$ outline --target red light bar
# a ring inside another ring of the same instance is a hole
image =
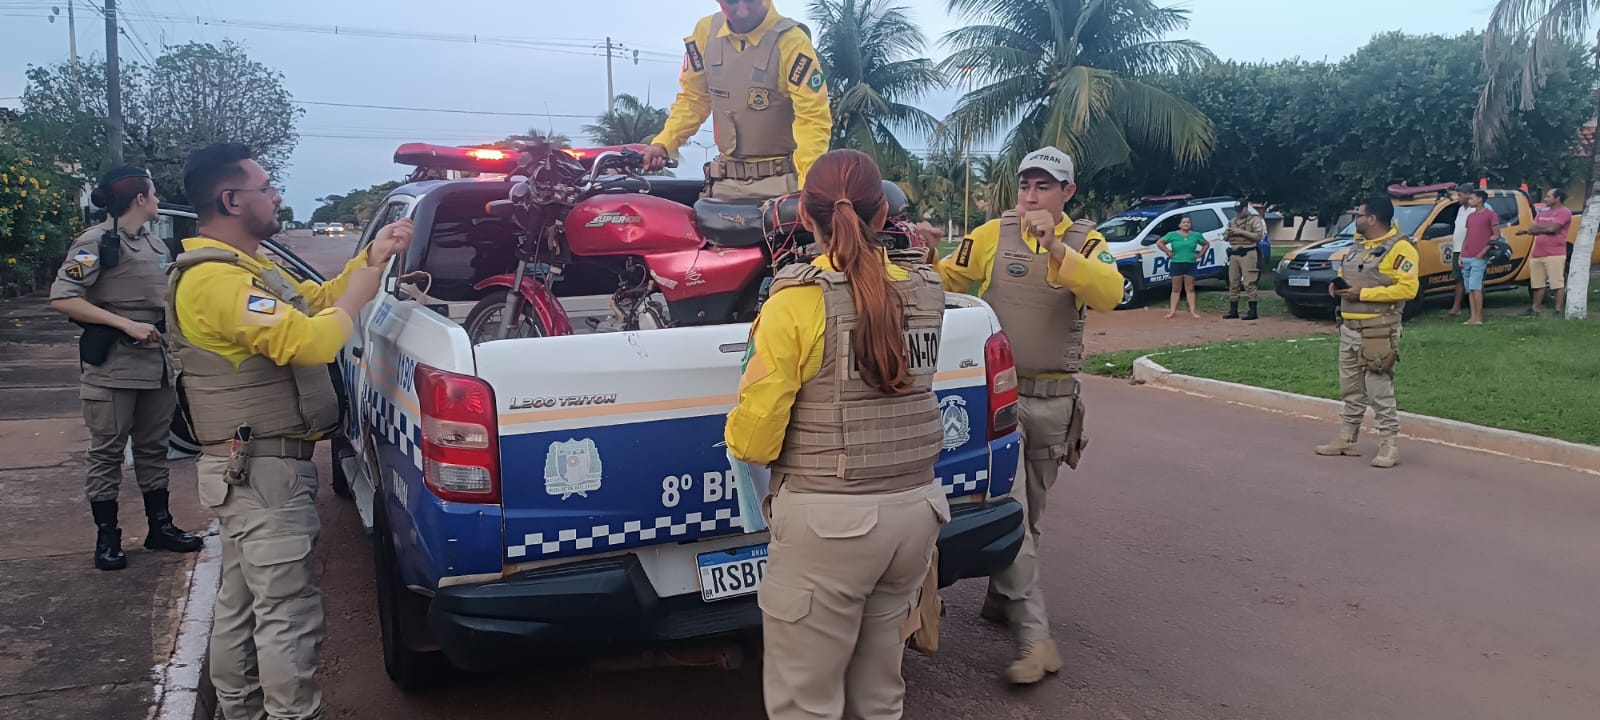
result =
[[[1425,186],[1409,186],[1401,183],[1388,186],[1387,191],[1391,197],[1400,198],[1412,198],[1435,193],[1440,193],[1453,190],[1457,185],[1450,183],[1441,183]]]
[[[407,143],[397,149],[394,155],[394,163],[423,168],[497,174],[509,173],[516,168],[516,158],[512,152],[494,148],[467,148],[442,146],[425,143]]]
[[[1179,195],[1155,196],[1145,196],[1139,199],[1141,203],[1167,202],[1188,200],[1194,197],[1192,194],[1177,194]]]

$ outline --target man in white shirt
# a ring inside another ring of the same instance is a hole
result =
[[[1465,297],[1465,284],[1460,261],[1460,254],[1467,232],[1467,219],[1476,210],[1466,202],[1467,195],[1475,189],[1469,184],[1461,184],[1454,192],[1454,199],[1459,208],[1455,223],[1452,244],[1451,261],[1452,277],[1454,281],[1454,297],[1452,307],[1447,316],[1457,316],[1461,314],[1463,301]]]

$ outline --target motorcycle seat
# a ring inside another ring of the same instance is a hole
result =
[[[757,204],[734,202],[706,198],[697,201],[694,206],[695,221],[704,237],[714,246],[733,249],[757,247],[766,242],[762,224],[762,206]]]

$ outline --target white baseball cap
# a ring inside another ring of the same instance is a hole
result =
[[[1048,147],[1035,151],[1024,158],[1019,167],[1018,172],[1018,177],[1030,170],[1043,170],[1060,182],[1067,183],[1074,183],[1074,164],[1070,156],[1055,147]]]

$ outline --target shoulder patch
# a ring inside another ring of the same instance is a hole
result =
[[[275,298],[252,294],[247,297],[246,309],[253,313],[270,315],[276,313],[278,302]]]
[[[955,254],[954,264],[964,268],[969,267],[973,248],[974,242],[971,238],[966,238],[962,242]]]
[[[700,72],[704,71],[705,67],[704,59],[696,41],[692,40],[686,42],[686,65],[695,72]]]
[[[1098,259],[1103,263],[1112,265],[1116,264],[1115,257],[1108,251],[1102,249],[1098,255]]]
[[[98,257],[87,249],[79,249],[71,258],[73,262],[83,266],[85,268],[91,268],[98,262]]]
[[[824,88],[825,82],[825,76],[820,68],[812,71],[810,79],[807,84],[807,87],[814,92],[819,92]]]
[[[74,280],[82,280],[86,274],[85,269],[81,264],[74,262],[69,262],[64,271],[66,276]]]
[[[811,57],[804,53],[799,53],[796,58],[790,69],[788,76],[789,82],[793,85],[798,86],[805,83],[812,68],[815,62]]]

